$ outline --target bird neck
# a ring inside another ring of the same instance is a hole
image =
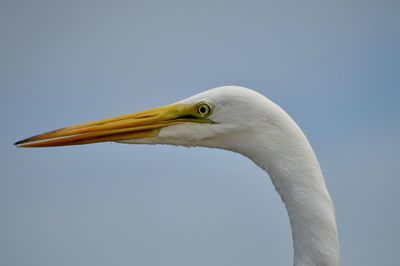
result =
[[[324,182],[323,176],[316,161],[313,167],[307,166],[298,162],[295,167],[291,166],[295,163],[292,159],[288,158],[275,163],[275,165],[270,167],[268,172],[274,184],[286,207],[288,214],[292,230],[294,253],[294,265],[298,266],[303,265],[330,265],[334,266],[338,265],[338,244],[334,208]]]
[[[299,266],[305,265],[309,266],[318,265],[337,266],[339,262],[339,251],[334,209],[318,162],[311,147],[303,133],[293,122],[292,130],[285,129],[281,132],[271,132],[263,134],[257,134],[261,139],[254,141],[254,146],[241,152],[267,171],[277,191],[285,204],[290,221],[292,232],[294,252],[294,265]],[[281,141],[284,135],[286,140]],[[268,142],[262,141],[268,138]]]

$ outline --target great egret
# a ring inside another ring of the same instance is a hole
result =
[[[64,128],[34,136],[14,143],[19,147],[46,147],[83,144],[110,141],[134,144],[164,144],[218,148],[240,153],[249,158],[268,173],[274,184],[286,207],[291,224],[294,252],[294,266],[330,265],[339,265],[339,251],[334,209],[317,159],[309,143],[301,130],[285,111],[264,96],[252,90],[235,86],[225,86],[206,91],[171,105],[146,111]]]

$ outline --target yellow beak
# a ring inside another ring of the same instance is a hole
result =
[[[163,127],[185,123],[213,123],[213,121],[196,115],[196,105],[184,104],[175,104],[167,106],[132,114],[125,115],[107,119],[82,124],[68,127],[44,133],[19,141],[14,144],[20,147],[49,147],[86,144],[92,143],[112,141],[120,141],[132,139],[151,138],[156,137]]]

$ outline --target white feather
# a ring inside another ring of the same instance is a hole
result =
[[[286,206],[292,229],[294,253],[294,266],[307,266],[320,265],[334,266],[339,264],[339,249],[334,210],[318,161],[309,143],[301,130],[288,114],[277,105],[262,95],[252,90],[235,86],[226,86],[203,92],[182,101],[179,103],[195,103],[204,101],[212,104],[215,108],[210,118],[217,124],[184,124],[167,127],[162,129],[157,137],[147,139],[123,141],[126,143],[164,144],[218,148],[240,153],[249,158],[262,168],[267,171]]]

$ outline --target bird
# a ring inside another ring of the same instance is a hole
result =
[[[244,155],[264,170],[271,179],[286,208],[291,227],[293,247],[293,262],[295,266],[339,266],[339,245],[334,206],[328,192],[322,171],[313,149],[303,132],[293,119],[278,105],[263,95],[253,90],[238,86],[224,86],[208,90],[172,104],[149,110],[63,128],[44,133],[16,142],[15,146],[23,148],[50,147],[87,144],[101,142],[116,142],[128,144],[162,144],[192,147],[203,147],[223,149]]]

